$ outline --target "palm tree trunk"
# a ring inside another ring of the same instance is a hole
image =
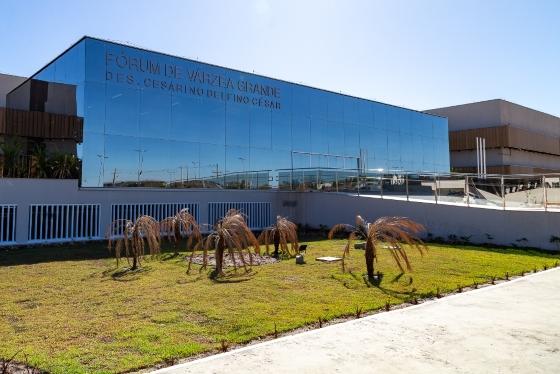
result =
[[[273,257],[275,258],[279,258],[279,252],[280,238],[280,234],[277,229],[274,233],[273,241],[274,243],[274,250]]]
[[[215,259],[216,263],[215,276],[220,275],[223,271],[223,260],[225,247],[222,239],[219,239],[217,248],[215,252]]]
[[[368,276],[369,279],[374,279],[374,249],[372,244],[366,243],[365,252],[365,257]]]

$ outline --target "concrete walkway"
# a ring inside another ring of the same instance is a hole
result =
[[[560,373],[560,269],[553,269],[514,280],[411,307],[384,313],[262,343],[159,370],[157,373],[325,373],[554,373]]]

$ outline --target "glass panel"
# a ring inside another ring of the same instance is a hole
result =
[[[396,185],[401,184],[403,181],[408,191],[409,200],[427,200],[435,202],[436,194],[436,179],[435,175],[410,174],[404,177],[405,181],[401,175],[393,176],[391,182]]]
[[[144,89],[145,90],[141,90],[141,98],[139,118],[139,130],[140,136],[154,138],[169,139],[171,130],[171,94],[164,94],[157,91]]]
[[[104,182],[108,182],[105,174],[109,174],[112,172],[109,165],[107,163],[107,159],[104,150],[104,139],[102,134],[86,132],[84,134],[84,145],[82,148],[82,184],[87,186],[96,187],[102,187]]]
[[[354,125],[346,124],[344,134],[344,154],[346,155],[359,156],[360,152],[360,148],[359,131],[358,126]]]
[[[217,145],[200,143],[200,157],[199,174],[205,188],[219,187],[223,186],[223,178],[225,171],[225,147]]]
[[[328,154],[329,152],[329,135],[327,121],[323,119],[313,118],[311,121],[311,146],[310,151],[315,153]]]
[[[560,176],[556,175],[547,175],[545,178],[545,186],[546,202],[546,206],[548,210],[556,210],[560,209]]]
[[[520,177],[504,177],[504,185],[503,189],[505,198],[505,208],[525,208],[540,209],[544,207],[544,193],[542,177]]]
[[[292,117],[292,143],[294,151],[309,151],[311,148],[311,137],[310,120],[307,118],[299,116]]]
[[[228,104],[226,108],[226,144],[234,146],[249,146],[251,138],[251,112],[241,104]]]
[[[472,205],[478,205],[497,208],[503,208],[503,202],[501,188],[501,178],[491,177],[485,178],[469,177],[469,203]]]
[[[271,111],[258,108],[250,110],[250,145],[254,148],[259,148],[270,149],[273,141],[274,142],[281,139],[272,138],[272,122]],[[281,132],[290,134],[291,130],[288,122],[281,130]],[[247,146],[247,139],[238,145]],[[287,138],[288,140],[291,138],[284,135],[282,138]],[[289,143],[283,146],[289,147]]]
[[[106,95],[105,91],[106,89],[105,84],[95,83],[90,83],[86,85],[85,94],[85,101],[87,104],[85,108],[85,118],[86,118],[84,126],[88,132],[94,132],[102,134],[105,132],[106,104],[105,101]]]
[[[169,183],[174,182],[177,170],[170,166],[169,141],[163,139],[147,138],[140,138],[140,147],[134,151],[140,156],[140,179],[142,186],[149,187],[167,187]]]
[[[140,97],[139,90],[111,84],[107,84],[106,92],[106,122],[105,131],[107,134],[127,136],[138,136],[139,132],[138,122]]]
[[[392,166],[394,168],[399,168],[400,164],[401,156],[401,141],[399,133],[392,131],[388,133],[388,160],[393,161]]]
[[[328,117],[330,118],[330,114],[328,109],[329,101],[328,94],[316,89],[310,91],[309,97],[310,113],[310,117],[314,118],[318,118],[325,119]]]
[[[438,198],[438,202],[442,202],[462,204],[467,204],[467,196],[466,192],[467,182],[466,177],[462,175],[438,175],[437,180],[437,184],[438,188],[437,192]]]
[[[333,94],[331,92],[328,96],[328,116],[329,120],[343,122],[344,120],[344,100],[347,96]]]
[[[179,140],[195,142],[205,141],[204,121],[204,114],[199,111],[199,101],[200,100],[179,95],[172,95],[171,112],[171,121],[170,138],[174,140]]]
[[[168,174],[175,176],[175,180],[171,186],[177,188],[181,186],[185,188],[201,187],[200,182],[199,184],[198,166],[200,162],[200,154],[199,143],[178,141],[170,141],[166,143],[170,155],[167,167]]]
[[[273,149],[292,151],[292,126],[290,116],[285,114],[279,113],[275,111],[271,113],[271,144]],[[284,167],[289,167],[289,165],[284,165]]]
[[[104,135],[105,157],[105,182],[113,185],[126,187],[139,185],[142,177],[143,169],[143,161],[144,153],[140,147],[140,142],[138,137],[134,137],[115,135]],[[89,143],[85,143],[84,149],[87,149]]]

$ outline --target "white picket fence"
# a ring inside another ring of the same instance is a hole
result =
[[[32,243],[39,242],[43,243],[48,242],[58,242],[73,241],[92,240],[100,238],[100,204],[33,204],[29,206],[28,242]]]
[[[208,224],[213,225],[221,218],[225,215],[228,210],[235,209],[243,213],[246,217],[249,228],[253,230],[259,230],[271,225],[271,202],[210,202],[208,205]]]
[[[4,204],[0,206],[0,245],[7,245],[15,243],[16,233],[16,222],[17,206],[13,204]]]
[[[18,206],[14,204],[0,204],[0,246],[8,246],[18,244],[54,243],[61,242],[99,240],[105,237],[107,227],[101,227],[115,220],[134,220],[141,215],[149,215],[159,221],[174,215],[182,209],[187,208],[197,221],[201,223],[201,211],[200,204],[195,202],[182,203],[176,202],[166,203],[115,203],[105,207],[98,203],[70,204],[32,204],[19,208],[28,214],[20,217],[19,224],[17,218]],[[204,227],[204,231],[210,228],[231,209],[237,209],[246,216],[248,225],[252,230],[261,230],[271,224],[271,202],[208,202],[207,207],[207,214],[202,219],[208,223],[208,228]],[[27,226],[22,229],[18,224]],[[123,233],[113,233],[118,236]],[[109,217],[102,216],[110,213]]]

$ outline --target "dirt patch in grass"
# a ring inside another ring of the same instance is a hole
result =
[[[32,367],[25,363],[18,361],[18,359],[22,359],[26,361],[27,359],[26,355],[21,355],[23,354],[19,351],[10,357],[3,360],[0,359],[0,374],[41,374],[42,372],[38,369]]]

